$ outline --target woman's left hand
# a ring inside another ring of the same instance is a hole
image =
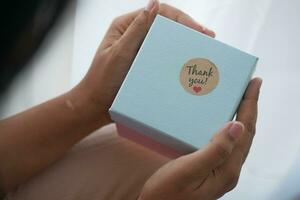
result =
[[[106,124],[111,122],[108,112],[108,110],[122,83],[151,25],[155,17],[158,13],[166,17],[183,24],[198,31],[213,37],[215,36],[214,32],[206,28],[193,20],[190,16],[175,8],[165,4],[160,4],[156,1],[150,1],[146,8],[141,9],[118,17],[113,21],[106,34],[95,56],[91,66],[85,78],[71,92],[76,93],[76,96],[83,96],[89,99],[90,104],[94,104],[96,109],[91,109],[100,111],[100,113],[96,115],[101,117],[101,123]]]
[[[257,116],[257,103],[262,80],[258,78],[251,81],[240,104],[237,114],[236,122],[230,122],[215,135],[207,146],[195,152],[178,158],[168,163],[155,172],[146,182],[140,194],[138,200],[191,200],[213,200],[219,198],[234,188],[237,184],[242,167],[246,159],[251,146],[255,131]]]

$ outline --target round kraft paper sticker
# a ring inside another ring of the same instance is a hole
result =
[[[188,60],[183,66],[180,75],[180,82],[183,88],[188,92],[194,95],[198,95],[198,96],[207,94],[214,90],[217,85],[219,81],[219,72],[215,64],[209,60],[204,58],[195,58]]]

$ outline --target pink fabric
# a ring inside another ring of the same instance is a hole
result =
[[[117,124],[119,123],[116,124],[119,135],[133,141],[142,145],[165,156],[172,158],[176,158],[180,156],[181,156],[181,154],[173,149],[154,140],[140,133],[121,124]]]
[[[9,200],[103,200],[136,199],[142,187],[147,179],[160,167],[165,163],[169,161],[169,159],[154,152],[140,145],[118,136],[114,125],[110,125],[97,131],[78,144],[62,159],[20,187],[13,193],[9,194],[7,198]]]

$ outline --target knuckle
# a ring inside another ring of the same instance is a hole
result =
[[[176,16],[175,14],[176,21],[180,21],[182,18],[186,17],[186,14],[182,11],[178,9],[176,11]]]
[[[246,124],[245,122],[245,127],[247,131],[247,132],[255,134],[256,130],[256,127],[253,122],[247,122]]]
[[[145,11],[142,11],[141,15],[138,17],[133,21],[133,25],[138,27],[142,27],[146,26],[146,19],[147,17]]]
[[[183,13],[182,11],[166,3],[160,3],[160,10],[165,13],[169,13],[170,15],[170,13],[174,16],[175,14],[175,16],[181,13]]]
[[[228,173],[226,179],[224,186],[225,193],[226,192],[227,192],[235,188],[238,183],[240,173],[239,175],[239,173],[237,169],[236,171],[234,167],[232,170],[231,168],[231,170],[226,173]]]
[[[169,7],[170,6],[166,3],[160,3],[160,8],[165,9]]]
[[[227,192],[228,192],[232,190],[237,186],[238,182],[239,179],[237,178],[235,178],[231,180],[227,186],[226,191]]]
[[[119,42],[115,44],[114,44],[111,50],[111,56],[113,60],[118,61],[128,62],[130,59],[131,58],[128,51],[126,51],[123,44]]]
[[[215,149],[216,153],[220,159],[227,159],[230,155],[230,151],[225,147],[226,146],[222,144],[217,142],[214,142]]]
[[[122,51],[122,48],[120,44],[118,43],[116,43],[112,45],[111,52],[111,56],[114,58],[119,56],[121,51]]]
[[[118,25],[120,23],[122,16],[117,16],[119,17],[114,18],[111,24],[114,25]]]

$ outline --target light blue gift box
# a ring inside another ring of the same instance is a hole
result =
[[[254,71],[258,58],[207,36],[190,28],[159,15],[154,21],[130,69],[110,109],[111,118],[118,124],[120,134],[168,156],[175,152],[176,156],[192,152],[204,146],[216,131],[233,118],[240,101]],[[183,88],[179,80],[181,70],[184,64],[191,58],[206,58],[215,64],[219,72],[219,81],[217,85],[209,94],[199,96],[191,94]],[[162,150],[166,146],[170,151],[166,153]],[[143,140],[149,138],[150,146]]]

